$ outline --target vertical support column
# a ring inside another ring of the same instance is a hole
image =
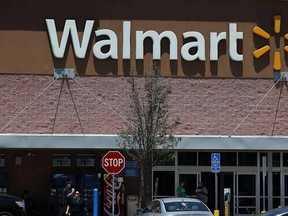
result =
[[[174,193],[176,197],[177,195],[177,188],[179,184],[179,177],[178,162],[178,152],[176,149],[175,154],[175,173],[174,180],[175,178]]]
[[[93,192],[93,216],[98,216],[98,189],[94,189]]]
[[[266,207],[265,205],[266,197],[265,184],[265,180],[267,171],[266,166],[266,158],[264,155],[262,158],[262,170],[263,168],[262,177],[262,181],[263,187],[262,185],[263,191],[263,207],[261,212],[265,212]]]
[[[280,194],[280,198],[281,196],[280,202],[281,206],[285,206],[285,197],[284,199],[285,193],[285,189],[286,185],[285,184],[285,180],[284,180],[285,178],[283,166],[283,152],[281,152],[280,155],[280,189],[281,187]]]
[[[273,207],[273,168],[273,156],[272,152],[268,152],[267,155],[268,168],[267,169],[267,181],[268,189],[267,193],[268,201],[268,206],[266,206],[266,209],[272,209]],[[281,177],[280,179],[280,189],[281,187]],[[283,190],[280,190],[280,196],[282,191]],[[281,204],[281,200],[280,198],[280,202]],[[279,175],[281,173],[280,171]]]

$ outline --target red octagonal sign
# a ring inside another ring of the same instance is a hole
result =
[[[112,174],[119,174],[125,167],[125,157],[118,151],[109,151],[108,153],[103,156],[102,161],[102,167],[107,173]]]

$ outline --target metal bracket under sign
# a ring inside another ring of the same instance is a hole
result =
[[[284,82],[288,82],[288,72],[284,72],[280,71],[282,72],[274,72],[274,81],[279,81],[277,80]]]
[[[54,68],[54,78],[57,79],[74,79],[75,77],[75,69],[73,68]]]

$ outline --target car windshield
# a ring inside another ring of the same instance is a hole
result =
[[[164,204],[167,212],[182,211],[209,211],[209,210],[204,204],[200,202],[182,201],[179,201],[175,202],[169,202]]]

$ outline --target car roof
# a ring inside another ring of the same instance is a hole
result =
[[[162,198],[157,200],[161,200],[165,203],[174,202],[202,202],[198,199],[194,198],[186,198],[182,197],[184,198],[178,197],[175,197],[171,198]]]
[[[260,214],[264,216],[265,215],[269,215],[273,213],[273,215],[276,214],[287,212],[288,212],[288,207],[282,207],[278,208],[272,209],[268,211],[263,213],[264,214]]]

